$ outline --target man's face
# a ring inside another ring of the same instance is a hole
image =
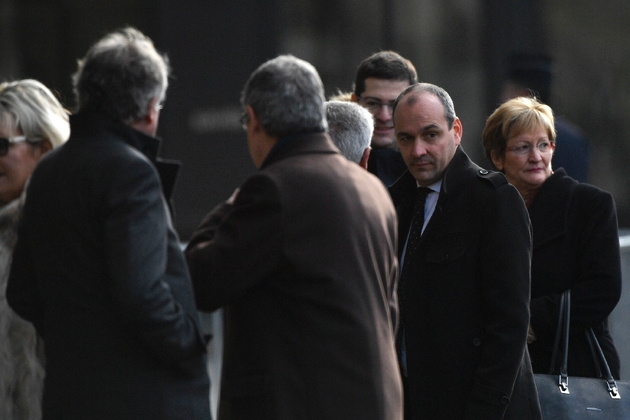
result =
[[[394,101],[403,90],[410,85],[407,81],[379,79],[374,77],[370,77],[365,80],[365,90],[357,98],[353,93],[353,99],[366,108],[373,114],[375,126],[372,139],[371,146],[377,148],[392,148],[396,147],[394,127],[392,117],[392,109]]]
[[[443,106],[439,98],[428,92],[422,92],[406,95],[396,108],[395,121],[396,138],[403,158],[410,172],[421,186],[428,186],[439,180],[454,155],[461,140],[462,132],[461,122],[456,118],[451,129],[449,130]]]

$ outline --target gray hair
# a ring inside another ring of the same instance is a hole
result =
[[[254,71],[245,85],[241,98],[241,103],[244,108],[249,105],[253,110],[267,134],[279,138],[306,132],[324,132],[327,127],[324,108],[325,99],[323,85],[315,68],[309,63],[290,55],[282,55],[266,62]]]
[[[31,79],[18,80],[20,81],[7,82],[0,84],[0,125],[17,128],[32,144],[47,139],[53,147],[61,146],[69,137],[70,130],[68,113],[48,88],[39,81]]]
[[[135,28],[128,27],[105,36],[91,47],[84,58],[78,62],[78,70],[73,76],[73,83],[78,109],[101,112],[114,119],[127,123],[144,118],[147,114],[151,101],[157,98],[157,104],[161,104],[165,97],[170,69],[167,57],[157,52],[151,40]]]
[[[359,163],[365,150],[370,144],[374,127],[374,122],[372,114],[365,108],[353,102],[337,101],[330,101],[325,104],[327,123],[328,121],[328,132],[333,142],[347,159],[354,162]]]
[[[449,94],[441,87],[428,83],[417,83],[408,87],[400,93],[395,102],[392,113],[392,118],[395,113],[397,107],[404,97],[413,94],[418,94],[424,92],[430,93],[438,98],[441,102],[445,111],[445,118],[447,122],[449,130],[452,129],[454,121],[457,117],[455,111],[453,102]],[[414,95],[407,100],[407,104],[411,105],[416,102]]]

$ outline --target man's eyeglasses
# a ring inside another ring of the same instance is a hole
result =
[[[26,136],[14,136],[16,137],[6,138],[0,138],[0,156],[3,156],[7,154],[9,150],[10,145],[16,143],[27,141],[27,140]]]
[[[385,106],[387,107],[390,113],[393,112],[395,101],[385,102],[380,101],[380,100],[368,97],[369,98],[356,97],[370,112],[374,114],[378,112]]]
[[[529,155],[533,151],[534,147],[538,150],[540,154],[547,154],[552,152],[552,147],[550,142],[541,142],[534,146],[530,144],[523,144],[513,147],[509,147],[505,149],[517,155],[522,155],[520,156]]]
[[[249,115],[245,112],[243,113],[242,113],[239,119],[239,121],[243,129],[243,130],[247,131],[247,124],[249,121]]]

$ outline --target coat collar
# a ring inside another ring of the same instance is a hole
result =
[[[71,137],[69,142],[94,140],[109,141],[115,140],[122,141],[140,152],[154,164],[159,174],[164,195],[169,204],[175,185],[181,164],[177,161],[161,159],[157,157],[161,141],[157,138],[147,135],[120,122],[106,117],[102,114],[88,111],[82,111],[77,114],[70,116],[71,130]]]
[[[454,155],[446,169],[443,175],[440,196],[444,197],[448,195],[450,189],[453,185],[457,185],[468,169],[473,168],[480,171],[483,170],[473,163],[460,145],[458,146]],[[415,179],[408,170],[389,188],[390,193],[395,201],[402,200],[404,201],[409,200],[413,201],[414,194],[412,193],[417,186]]]
[[[71,130],[71,138],[81,137],[82,138],[98,138],[113,135],[127,144],[136,149],[146,156],[152,163],[156,161],[160,145],[160,140],[136,130],[121,122],[108,118],[102,114],[88,111],[82,111],[77,114],[70,116]]]
[[[553,173],[542,185],[528,208],[529,214],[533,228],[533,247],[536,248],[560,236],[566,234],[566,229],[569,207],[574,188],[578,183],[567,175],[564,169],[560,168]]]
[[[415,179],[408,170],[393,185],[388,188],[397,212],[399,223],[399,254],[402,252],[413,214],[415,194],[417,184]],[[451,161],[444,172],[440,193],[434,214],[428,224],[422,237],[424,239],[440,216],[441,210],[447,200],[449,192],[472,167],[477,171],[483,171],[487,174],[489,172],[480,168],[471,161],[460,144],[457,149]]]
[[[310,133],[298,134],[282,138],[273,147],[261,165],[260,170],[276,162],[296,155],[314,153],[328,153],[332,154],[339,153],[326,133],[322,132]]]

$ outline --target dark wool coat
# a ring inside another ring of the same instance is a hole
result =
[[[46,364],[43,410],[45,419],[209,419],[209,382],[206,371],[205,345],[201,336],[190,281],[177,238],[171,224],[158,173],[153,164],[157,154],[158,141],[125,125],[85,112],[71,117],[71,137],[65,145],[47,154],[38,164],[29,183],[8,285],[7,298],[16,312],[33,323],[45,340]]]
[[[368,171],[378,177],[383,183],[387,187],[393,184],[407,169],[406,165],[399,150],[386,148],[372,148],[368,160]]]
[[[471,162],[460,146],[445,172],[436,208],[422,236],[419,246],[419,257],[410,262],[416,281],[406,281],[404,291],[399,291],[401,311],[404,315],[408,376],[406,380],[405,397],[409,402],[404,418],[413,420],[436,419],[452,420],[467,419],[541,419],[541,414],[526,346],[529,316],[531,236],[526,208],[517,190],[500,173],[490,173]],[[399,250],[403,249],[412,218],[416,180],[407,172],[389,189],[399,217]]]
[[[564,169],[559,169],[545,181],[528,208],[533,228],[531,325],[538,340],[529,346],[534,373],[549,373],[553,346],[557,325],[560,293],[571,288],[571,333],[569,341],[568,372],[570,376],[597,376],[590,347],[583,332],[587,328],[592,327],[604,352],[613,375],[619,379],[620,369],[619,359],[607,326],[607,318],[618,302],[621,292],[621,266],[616,211],[613,198],[609,193],[591,185],[579,183],[566,175]],[[559,374],[560,358],[554,371]]]
[[[402,392],[395,351],[392,318],[396,314],[395,287],[397,269],[396,246],[396,215],[387,191],[379,180],[340,155],[325,133],[281,140],[272,150],[258,172],[245,181],[232,204],[224,203],[209,214],[192,236],[186,252],[199,308],[209,311],[225,306],[224,355],[219,413],[219,419],[287,420],[306,419],[402,420]]]

